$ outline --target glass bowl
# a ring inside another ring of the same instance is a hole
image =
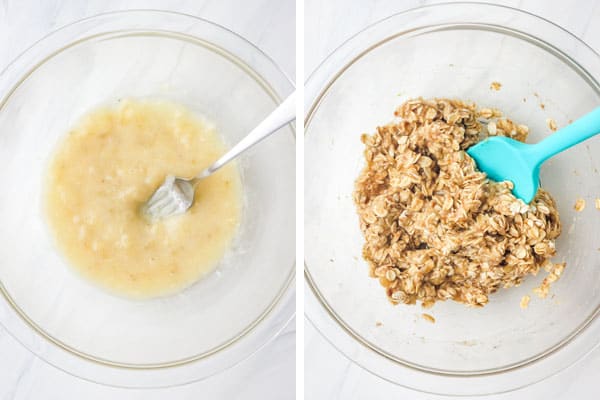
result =
[[[416,390],[451,395],[468,395],[498,393],[522,387],[545,378],[572,364],[600,343],[600,322],[595,318],[600,308],[600,212],[594,208],[594,199],[600,196],[599,160],[600,142],[599,136],[556,157],[542,167],[541,183],[556,198],[564,230],[558,242],[556,261],[567,261],[567,268],[547,299],[539,300],[532,292],[546,273],[527,278],[520,287],[497,291],[483,309],[473,309],[451,301],[439,303],[426,312],[419,306],[391,305],[378,281],[369,277],[367,264],[361,257],[363,240],[352,199],[353,183],[364,164],[360,135],[392,120],[395,107],[412,97],[448,97],[474,101],[481,107],[497,107],[508,117],[530,127],[530,141],[535,142],[550,134],[547,119],[553,118],[560,127],[600,105],[600,56],[565,30],[537,16],[506,7],[475,3],[431,5],[395,15],[372,25],[343,44],[320,65],[307,82],[305,154],[305,284],[307,317],[329,341],[357,364],[387,380]],[[572,208],[577,198],[586,199],[588,207],[580,214]],[[521,309],[519,303],[524,294],[533,295],[528,309]],[[435,325],[420,316],[424,311],[435,317]],[[490,90],[493,80],[502,83],[501,91]]]
[[[44,173],[50,155],[59,140],[83,113],[98,105],[125,97],[167,99],[184,105],[213,122],[227,143],[235,144],[293,90],[293,86],[271,59],[250,43],[225,28],[191,16],[155,11],[128,11],[95,16],[62,28],[33,45],[0,75],[0,161],[4,193],[0,198],[0,255],[0,288],[4,297],[0,309],[0,322],[14,337],[42,359],[81,378],[110,385],[132,387],[162,387],[186,383],[208,377],[244,359],[277,334],[294,315],[294,214],[295,138],[291,126],[240,157],[238,164],[243,178],[244,203],[243,220],[235,242],[214,273],[177,295],[140,302],[116,297],[77,277],[56,252],[42,215],[41,194]]]

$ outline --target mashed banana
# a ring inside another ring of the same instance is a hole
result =
[[[213,270],[228,248],[239,225],[241,210],[241,180],[236,166],[231,164],[201,182],[196,189],[196,202],[186,214],[154,222],[147,220],[140,212],[140,207],[169,174],[186,177],[194,175],[209,165],[224,152],[224,146],[216,132],[204,122],[195,118],[183,107],[166,102],[125,100],[116,107],[99,109],[84,117],[60,144],[50,164],[46,185],[45,201],[47,220],[58,248],[73,268],[86,278],[111,291],[128,297],[143,298],[172,294],[186,287]]]

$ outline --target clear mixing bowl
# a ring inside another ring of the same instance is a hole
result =
[[[148,301],[136,301],[115,297],[78,278],[55,251],[41,211],[41,190],[47,161],[56,144],[83,113],[96,106],[123,97],[159,98],[181,103],[214,123],[226,142],[233,145],[273,109],[294,87],[267,55],[228,29],[194,17],[155,11],[132,11],[106,14],[80,21],[50,34],[25,52],[0,75],[0,180],[4,191],[0,199],[0,288],[3,295],[0,305],[0,323],[18,340],[38,356],[61,369],[85,379],[116,386],[157,387],[181,384],[207,377],[244,359],[277,334],[294,315],[294,283],[295,139],[291,126],[245,154],[239,160],[245,199],[243,222],[234,244],[214,273],[177,295]]]
[[[506,7],[472,3],[428,6],[392,16],[360,32],[331,54],[308,79],[306,91],[305,182],[305,283],[307,317],[324,336],[353,361],[385,379],[418,390],[445,394],[468,395],[509,391],[546,378],[579,359],[600,343],[600,322],[596,318],[600,305],[600,212],[594,208],[594,199],[600,196],[600,138],[594,138],[553,159],[542,167],[541,180],[557,201],[564,228],[558,243],[556,260],[568,262],[562,279],[555,283],[548,298],[540,301],[531,291],[546,274],[528,278],[520,287],[497,291],[483,309],[475,309],[450,301],[438,304],[426,312],[436,317],[435,325],[423,319],[421,306],[391,305],[378,281],[369,277],[366,263],[361,256],[363,240],[352,199],[353,184],[364,163],[360,135],[392,120],[394,108],[410,97],[448,97],[474,101],[480,106],[499,108],[511,119],[530,126],[530,141],[535,142],[550,134],[546,119],[553,118],[559,127],[600,105],[600,56],[564,29],[536,16]],[[588,206],[580,214],[572,209],[577,198],[586,199]],[[533,295],[529,307],[523,311],[518,305],[525,294]],[[501,82],[501,91],[489,90],[492,81]]]

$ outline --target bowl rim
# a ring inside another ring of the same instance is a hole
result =
[[[0,279],[0,301],[8,306],[6,316],[0,315],[0,326],[29,352],[56,368],[77,378],[108,386],[128,388],[166,388],[189,384],[208,378],[240,363],[250,357],[272,341],[288,326],[295,316],[295,285],[296,265],[293,261],[290,272],[275,296],[258,317],[229,340],[206,352],[181,360],[154,365],[136,365],[110,362],[81,352],[62,342],[43,330],[20,309]],[[152,9],[130,9],[99,13],[76,20],[51,31],[36,41],[21,52],[0,71],[0,109],[2,109],[13,93],[25,79],[48,60],[73,46],[98,37],[111,36],[122,37],[124,33],[158,33],[162,35],[195,42],[228,59],[257,81],[275,102],[280,102],[286,92],[293,90],[295,84],[274,60],[253,43],[230,29],[203,18],[180,12]],[[175,30],[171,26],[166,30],[152,25],[168,20],[172,22],[191,22],[204,28],[216,30],[219,36],[227,37],[254,57],[270,70],[268,72],[278,74],[279,88],[274,88],[269,81],[243,57],[219,44],[194,34],[191,28]],[[123,25],[118,30],[92,26],[99,20],[111,20],[112,24]],[[60,35],[68,37],[58,39],[58,43],[50,43],[49,49],[43,48]],[[290,124],[291,134],[295,141],[295,124]],[[97,29],[95,34],[88,33],[83,27]],[[135,23],[142,24],[144,28],[126,27]],[[165,378],[165,370],[176,370]],[[111,370],[106,377],[101,374]],[[41,50],[43,54],[31,54]]]
[[[593,324],[596,330],[600,330],[600,306],[579,326],[549,350],[505,368],[480,372],[450,372],[425,367],[391,356],[353,330],[335,311],[318,288],[305,258],[304,265],[304,280],[306,301],[305,316],[318,333],[346,358],[363,369],[391,383],[424,393],[460,396],[469,396],[510,392],[536,383],[555,375],[579,361],[600,345],[600,340],[596,340],[594,345],[581,346],[582,336],[591,336],[589,327]],[[351,66],[369,52],[390,40],[397,39],[415,31],[450,26],[458,28],[471,25],[500,28],[500,30],[488,29],[499,33],[514,32],[518,38],[529,38],[532,43],[537,42],[544,45],[543,49],[566,60],[591,87],[600,95],[600,85],[593,75],[570,56],[554,44],[525,31],[512,28],[507,25],[495,25],[481,21],[439,22],[442,17],[436,16],[433,24],[412,25],[410,30],[401,23],[395,25],[402,27],[393,32],[389,30],[370,40],[364,40],[365,36],[385,24],[403,17],[405,21],[413,14],[427,10],[440,11],[451,8],[455,11],[464,7],[476,7],[480,10],[495,11],[500,10],[533,19],[558,31],[570,41],[589,52],[596,62],[600,61],[600,54],[568,30],[549,20],[527,11],[513,7],[483,2],[462,1],[437,3],[408,9],[388,16],[370,24],[348,38],[324,58],[310,74],[306,81],[305,112],[305,139],[312,119],[332,84]],[[579,347],[580,355],[557,367],[554,356],[567,346]],[[542,361],[551,358],[555,366],[544,373],[538,371],[534,379],[523,379],[522,372],[538,366]],[[475,391],[463,391],[457,387],[475,380],[480,380]],[[507,374],[512,379],[521,378],[518,383],[508,383]]]

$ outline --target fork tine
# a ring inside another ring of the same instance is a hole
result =
[[[190,207],[193,200],[193,187],[188,181],[170,176],[168,176],[163,183],[152,195],[143,208],[145,214],[152,218],[162,218],[183,213]]]
[[[147,211],[153,214],[158,212],[163,208],[172,202],[172,201],[169,195],[164,195],[151,204],[148,204],[147,209]]]
[[[159,190],[156,191],[149,200],[147,204],[149,205],[151,204],[155,204],[159,202],[164,200],[168,195],[168,193],[167,191],[163,191],[159,189]]]
[[[163,216],[174,214],[175,214],[178,209],[177,204],[176,204],[173,202],[172,202],[168,204],[160,210],[160,214]]]

